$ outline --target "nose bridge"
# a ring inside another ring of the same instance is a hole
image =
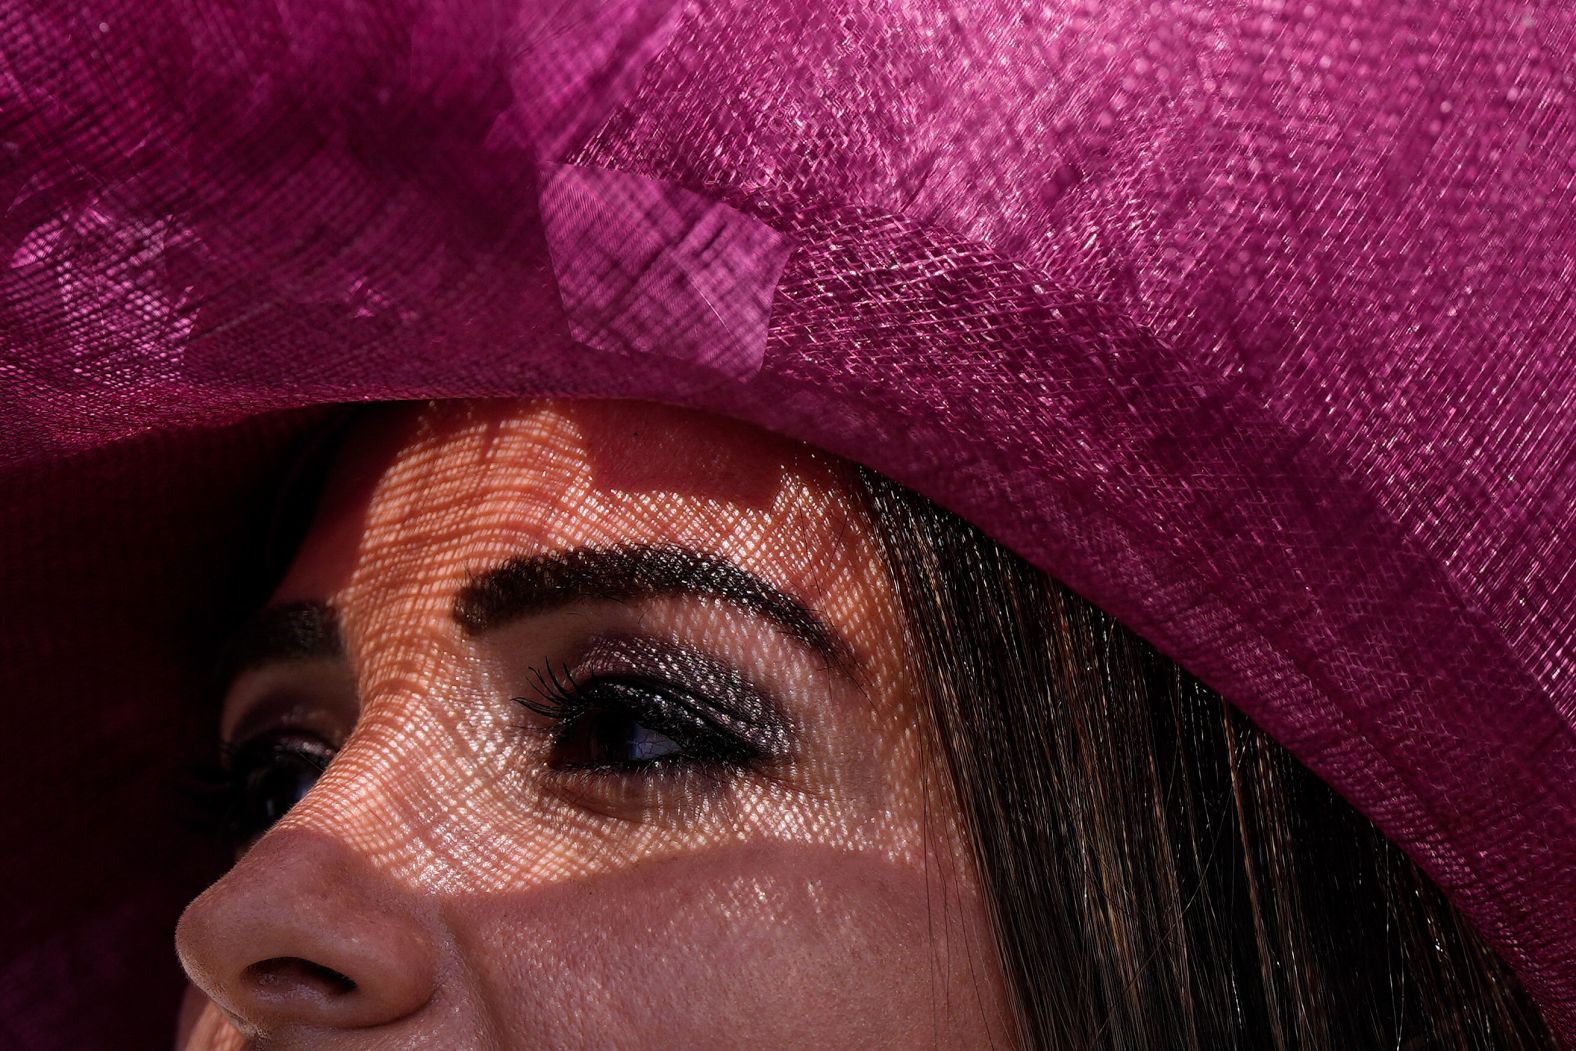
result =
[[[379,714],[375,708],[362,719],[316,784],[278,823],[268,836],[296,829],[334,839],[394,881],[410,882],[410,874],[426,865],[419,855],[425,838],[418,823],[430,819],[434,809],[431,764],[443,762],[438,728],[408,709],[396,714]]]
[[[518,889],[561,872],[562,828],[526,792],[510,797],[510,773],[519,769],[521,742],[504,731],[515,710],[507,701],[508,687],[479,662],[448,614],[457,579],[446,558],[397,559],[385,552],[385,560],[359,580],[342,617],[360,708],[355,728],[319,780],[258,845],[291,831],[307,831],[336,840],[402,889],[435,898],[434,890],[471,893]]]
[[[275,827],[319,830],[338,839],[393,878],[414,885],[433,867],[432,849],[447,811],[444,801],[465,761],[457,735],[462,707],[453,696],[464,691],[467,661],[434,608],[443,572],[433,567],[442,559],[397,558],[387,550],[364,561],[350,594],[341,597],[342,626],[355,679],[359,710],[355,728],[316,785]]]
[[[517,852],[556,835],[529,791],[511,793],[526,743],[508,730],[517,708],[507,700],[512,688],[479,659],[448,613],[459,585],[458,559],[433,555],[418,569],[412,557],[379,571],[374,594],[362,591],[350,632],[362,711],[354,734],[319,783],[283,821],[328,829],[408,883],[476,893],[518,888],[531,877],[533,851]]]

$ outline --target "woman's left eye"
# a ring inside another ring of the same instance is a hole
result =
[[[584,713],[565,726],[555,741],[555,756],[561,764],[584,768],[624,767],[647,764],[683,754],[684,748],[670,736],[641,722],[635,714],[624,710],[614,709]]]
[[[554,769],[609,773],[654,773],[680,767],[743,769],[770,757],[769,743],[751,738],[765,736],[765,727],[750,724],[681,686],[636,675],[608,675],[583,684],[551,677],[540,681],[541,699],[515,698],[516,702],[554,722],[548,762]]]

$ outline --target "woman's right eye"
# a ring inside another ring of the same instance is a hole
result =
[[[242,852],[258,839],[309,791],[335,754],[335,749],[321,738],[299,731],[281,730],[262,734],[228,749],[225,762],[228,801],[224,823],[236,853]]]

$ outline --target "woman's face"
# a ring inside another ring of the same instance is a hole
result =
[[[240,638],[220,726],[231,756],[239,839],[250,840],[233,869],[187,908],[177,932],[178,952],[195,985],[182,1012],[182,1047],[444,1048],[969,1047],[1006,1043],[1006,1009],[983,912],[942,775],[926,752],[899,612],[841,466],[815,452],[735,423],[640,402],[442,403],[391,414],[357,436],[340,459],[314,527],[269,608]]]

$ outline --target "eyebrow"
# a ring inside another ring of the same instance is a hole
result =
[[[512,559],[493,569],[473,576],[454,599],[453,618],[471,638],[528,616],[544,613],[578,601],[598,600],[628,602],[643,598],[676,595],[714,598],[770,621],[780,631],[831,662],[838,670],[852,675],[857,666],[852,646],[824,619],[805,604],[724,557],[674,544],[630,544],[605,547],[584,547]]]
[[[242,671],[265,664],[342,657],[344,652],[337,611],[326,603],[318,601],[299,601],[267,607],[244,624],[219,650],[214,668],[214,681],[221,689],[226,688]]]

